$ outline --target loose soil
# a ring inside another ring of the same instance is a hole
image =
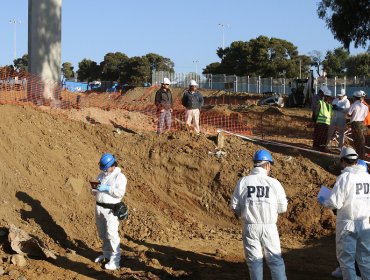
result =
[[[226,137],[223,151],[227,154],[220,158],[216,156],[216,135],[195,135],[186,131],[177,131],[158,136],[153,132],[139,129],[129,130],[112,125],[117,121],[117,110],[105,110],[103,114],[94,115],[94,122],[88,121],[93,111],[104,111],[97,107],[79,111],[70,109],[65,115],[61,110],[40,110],[30,106],[0,105],[0,233],[0,268],[5,271],[1,279],[16,279],[21,276],[32,279],[248,279],[248,271],[244,260],[241,236],[241,225],[229,209],[230,197],[238,178],[249,173],[252,167],[251,157],[257,149],[265,148],[271,151],[276,163],[270,174],[281,182],[289,199],[288,211],[279,217],[278,224],[288,279],[331,279],[330,272],[336,267],[334,231],[335,227],[335,217],[332,212],[319,206],[315,198],[320,184],[332,185],[340,171],[333,158],[275,146],[262,146],[231,136]],[[94,199],[90,192],[89,181],[95,178],[99,171],[97,164],[102,152],[111,152],[117,156],[119,165],[128,179],[127,192],[124,199],[129,207],[129,219],[120,223],[122,256],[121,269],[114,271],[107,271],[92,261],[100,252],[101,244],[97,235],[94,218]],[[309,111],[305,109],[282,109],[266,112],[277,121],[266,122],[266,131],[274,132],[274,140],[309,146]],[[58,255],[56,260],[47,260],[27,258],[27,265],[22,268],[11,263],[11,256],[16,253],[11,250],[6,234],[10,224],[14,224],[39,240]],[[228,113],[232,112],[242,115],[244,121],[253,127],[260,127],[260,117],[268,107],[259,107],[246,103],[212,109]],[[126,98],[133,101],[146,93],[144,88],[139,92],[128,92]],[[297,126],[295,132],[291,133],[285,123],[295,121]],[[266,267],[265,278],[271,279]],[[152,93],[146,102],[152,102]]]

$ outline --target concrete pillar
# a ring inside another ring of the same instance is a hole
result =
[[[61,12],[62,0],[28,0],[28,48],[29,62],[28,69],[31,74],[35,77],[28,86],[28,97],[34,101],[41,102],[44,100],[57,100],[60,92],[61,66]]]

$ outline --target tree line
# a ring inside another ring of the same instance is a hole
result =
[[[319,76],[325,75],[327,78],[348,76],[352,77],[357,76],[366,77],[370,77],[370,53],[364,53],[356,55],[351,55],[346,49],[342,47],[327,51],[325,56],[319,51],[315,50],[306,55],[299,55],[297,48],[291,42],[277,38],[269,38],[265,36],[260,36],[249,41],[238,41],[231,43],[230,47],[224,49],[220,48],[217,50],[217,54],[221,61],[212,63],[206,66],[203,72],[205,74],[221,74],[243,76],[282,77],[297,77],[308,72],[311,67],[315,68]]]
[[[348,51],[342,47],[327,51],[324,57],[320,51],[315,50],[306,55],[300,55],[297,48],[291,42],[277,38],[269,38],[265,36],[260,36],[249,41],[236,41],[231,43],[229,47],[217,49],[217,54],[221,62],[210,63],[203,70],[202,74],[221,74],[242,76],[285,77],[289,78],[303,76],[314,66],[319,76],[325,75],[329,78],[335,77],[354,76],[370,78],[370,53],[364,53],[351,56]],[[96,80],[105,81],[116,81],[126,85],[141,86],[151,80],[151,74],[153,70],[174,73],[174,62],[170,59],[157,54],[151,53],[144,56],[131,58],[120,52],[106,54],[103,61],[99,63],[86,58],[78,63],[77,77],[79,81],[91,82]],[[28,54],[14,60],[14,69],[20,71],[26,71],[28,64]],[[67,79],[75,77],[74,66],[69,62],[63,62],[62,67],[63,76]]]
[[[85,58],[78,63],[78,70],[74,71],[73,65],[69,62],[63,62],[61,70],[65,79],[69,79],[74,78],[76,73],[78,81],[90,82],[98,80],[103,81],[116,81],[125,84],[137,86],[141,86],[145,83],[151,81],[151,74],[153,70],[174,73],[174,62],[170,59],[154,53],[150,53],[140,57],[136,56],[130,58],[123,53],[119,52],[114,53],[110,52],[105,55],[103,61],[98,63],[90,59]],[[28,55],[26,54],[19,58],[14,60],[12,65],[7,67],[12,68],[16,71],[20,72],[27,71],[28,63]]]
[[[137,86],[152,80],[151,79],[151,74],[153,70],[160,71],[167,71],[173,73],[174,71],[174,62],[170,59],[154,53],[150,53],[144,56],[139,57],[137,56],[131,58],[120,52],[108,53],[104,56],[104,60],[99,64],[89,59],[84,59],[80,62],[78,64],[77,76],[79,81],[92,81],[96,80],[107,81],[117,81],[123,84],[127,84]],[[62,72],[67,79],[73,69],[70,64],[63,64]]]

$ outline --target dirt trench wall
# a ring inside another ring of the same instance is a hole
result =
[[[6,105],[0,109],[0,187],[1,196],[0,210],[3,214],[0,220],[0,227],[13,223],[39,236],[50,247],[56,250],[81,244],[87,247],[94,247],[98,242],[94,220],[94,200],[90,193],[88,182],[98,174],[98,159],[103,152],[111,152],[117,156],[118,162],[128,179],[127,192],[125,199],[130,209],[130,220],[121,224],[121,232],[137,239],[151,239],[156,241],[196,236],[206,237],[214,229],[239,232],[240,227],[239,222],[235,220],[228,206],[231,193],[239,177],[248,174],[253,165],[250,160],[255,150],[262,147],[234,138],[227,138],[225,148],[226,156],[220,160],[214,155],[215,143],[213,138],[192,135],[186,132],[177,132],[173,134],[157,136],[151,132],[139,134],[123,132],[117,134],[112,126],[87,124],[69,120],[61,116],[44,113],[31,108]],[[272,175],[281,181],[290,200],[288,212],[279,218],[280,234],[301,237],[315,237],[332,233],[334,219],[329,211],[321,209],[316,201],[317,183],[335,178],[321,167],[299,155],[288,155],[282,150],[273,152],[276,163],[272,170]]]

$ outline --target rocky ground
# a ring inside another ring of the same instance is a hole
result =
[[[336,267],[334,234],[335,218],[332,212],[319,206],[315,198],[320,184],[332,185],[340,170],[334,158],[294,149],[251,142],[232,136],[226,136],[222,156],[216,156],[217,138],[214,134],[197,135],[181,130],[156,136],[155,132],[135,127],[127,129],[118,125],[123,112],[118,108],[95,108],[86,106],[81,110],[54,110],[7,104],[0,106],[0,274],[2,279],[248,279],[248,272],[244,260],[241,238],[241,226],[228,207],[230,196],[239,177],[247,174],[252,167],[251,158],[256,149],[265,148],[271,151],[276,163],[271,175],[281,181],[289,199],[288,211],[279,217],[278,222],[288,279],[331,279],[330,272]],[[88,182],[98,175],[98,161],[103,152],[113,152],[128,179],[125,201],[129,207],[130,215],[128,220],[121,222],[120,228],[122,255],[122,268],[116,271],[107,271],[91,261],[100,253],[100,244],[94,221],[94,202]],[[255,130],[255,136],[305,147],[311,145],[309,120],[310,114],[307,109],[273,109],[255,106],[255,100],[243,100],[226,107],[210,106],[210,110],[230,111],[242,115],[242,121]],[[28,256],[22,259],[12,250],[8,238],[10,224],[20,228],[56,255],[56,259]],[[133,102],[142,95],[143,91],[127,93],[126,99]],[[153,116],[146,115],[147,120],[154,122]],[[266,269],[266,279],[270,279],[268,269]],[[104,99],[104,94],[97,97]]]

